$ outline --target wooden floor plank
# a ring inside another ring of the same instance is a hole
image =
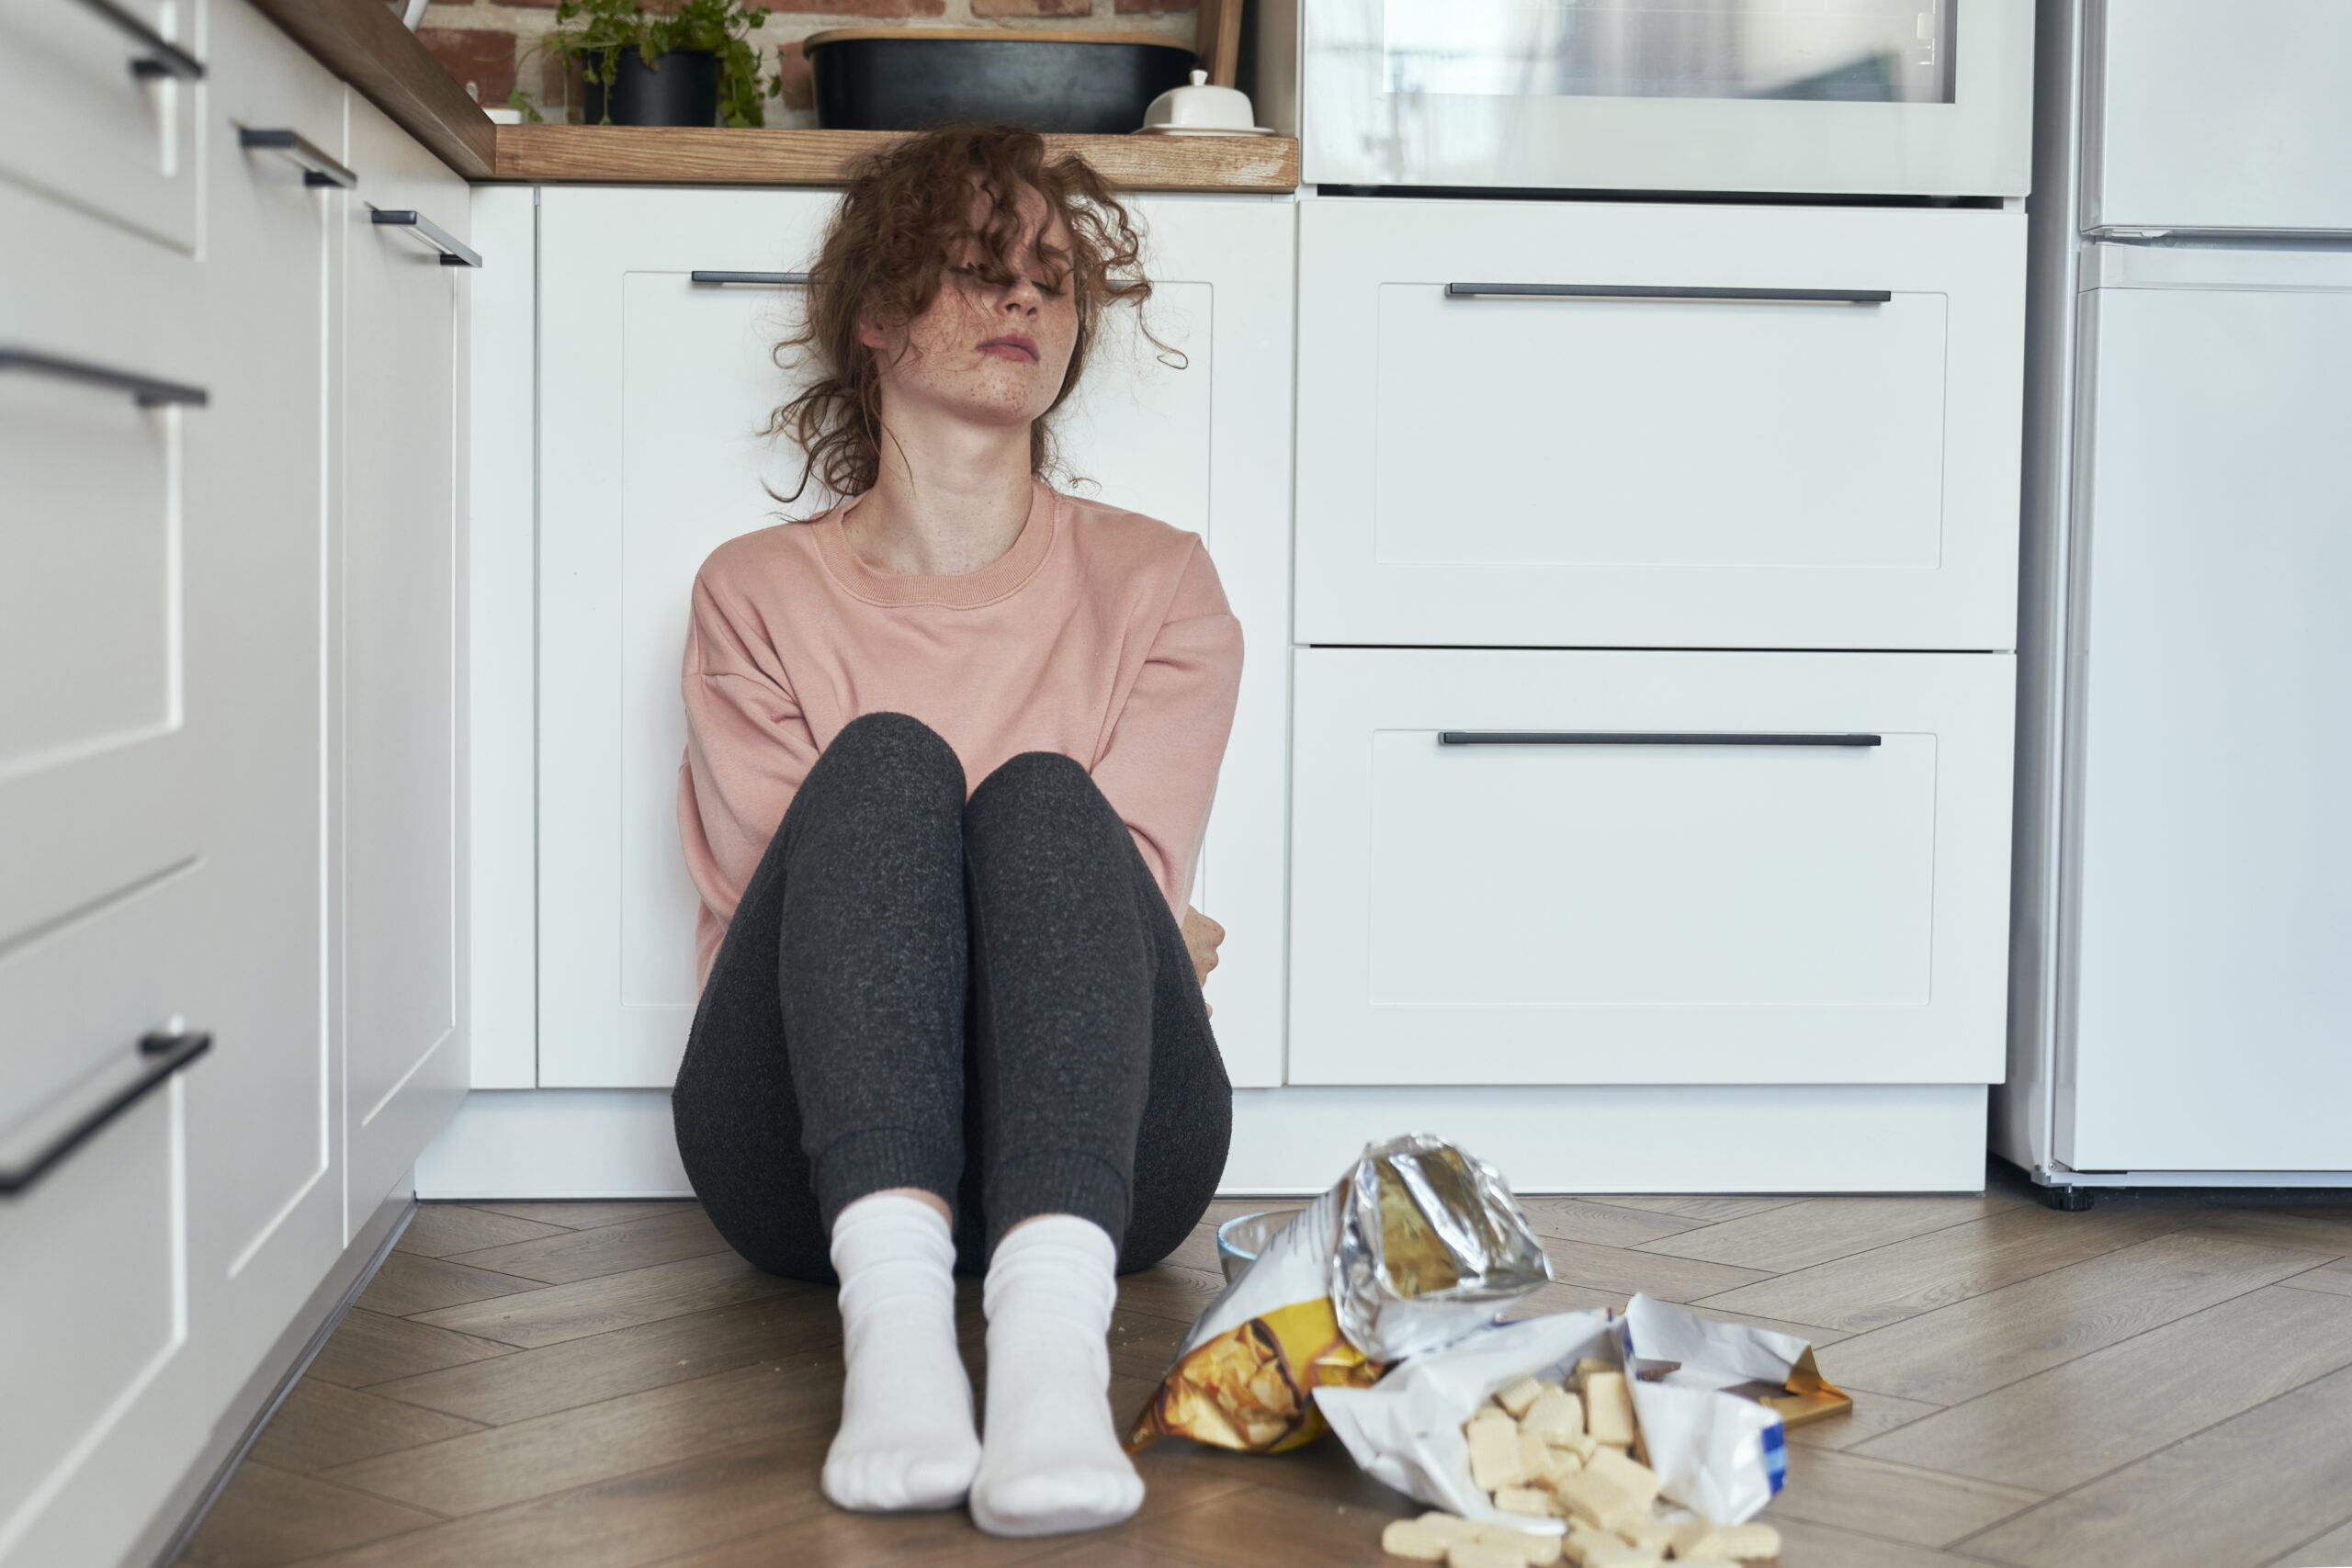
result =
[[[2193,1211],[2177,1216],[2183,1233],[2256,1242],[2339,1258],[2352,1256],[2352,1220],[2325,1211],[2288,1209]]]
[[[1844,1341],[1822,1351],[1821,1369],[1838,1385],[1951,1405],[2306,1269],[2312,1255],[2238,1242],[2170,1235],[2059,1269]]]
[[[395,1244],[394,1251],[435,1258],[560,1234],[560,1227],[456,1203],[423,1202]]]
[[[1802,1269],[1693,1303],[1698,1311],[1731,1310],[1861,1333],[2144,1240],[2170,1227],[2165,1217],[2138,1213],[2087,1215],[2012,1207],[1967,1222]]]
[[[371,1457],[485,1429],[481,1424],[424,1409],[307,1376],[297,1382],[250,1450],[254,1460],[298,1473],[312,1473]]]
[[[388,1257],[358,1299],[357,1305],[391,1316],[407,1316],[503,1295],[545,1288],[531,1280],[449,1262],[445,1259],[395,1252]]]
[[[1698,1228],[1707,1222],[1574,1197],[1539,1196],[1518,1199],[1531,1226],[1540,1235],[1623,1247]]]
[[[2344,1370],[2288,1393],[2031,1509],[1966,1541],[1965,1551],[2026,1568],[2081,1568],[2084,1564],[2129,1563],[2134,1568],[2251,1568],[2293,1549],[2342,1521],[2352,1467],[2352,1369]]]
[[[1972,1196],[1938,1198],[1850,1198],[1823,1199],[1730,1220],[1640,1244],[1637,1250],[1779,1273],[1796,1270],[1984,1217],[2011,1207],[1996,1197]]]
[[[730,1251],[678,1259],[419,1314],[414,1320],[524,1348],[537,1348],[740,1302],[786,1293],[806,1288],[763,1271]]]
[[[422,1373],[515,1353],[514,1347],[356,1307],[344,1319],[307,1371],[309,1376],[351,1387],[365,1387]]]
[[[497,1426],[754,1364],[812,1365],[841,1343],[831,1292],[802,1285],[793,1292],[517,1353],[467,1364],[382,1383],[373,1390],[385,1396]]]
[[[1218,1272],[1163,1264],[1157,1268],[1120,1277],[1118,1280],[1119,1301],[1125,1307],[1170,1318],[1189,1326],[1224,1289],[1224,1280]]]
[[[303,1568],[641,1568],[704,1547],[788,1525],[828,1510],[816,1486],[828,1434],[796,1436],[747,1446],[411,1532],[407,1535],[304,1561]]]
[[[250,1459],[238,1469],[236,1483],[211,1510],[179,1561],[195,1568],[277,1568],[343,1548],[429,1528],[440,1522],[430,1514],[349,1492],[343,1488]]]
[[[452,1517],[476,1514],[749,1444],[818,1430],[829,1438],[839,1419],[841,1378],[837,1366],[823,1375],[773,1366],[741,1369],[361,1461],[325,1472],[325,1478],[366,1493]]]
[[[1978,1560],[1768,1513],[1763,1517],[1779,1529],[1784,1544],[1779,1568],[1984,1568]],[[2076,1568],[2117,1568],[2113,1565],[2083,1563]]]
[[[2042,1500],[2047,1490],[2018,1487],[1890,1463],[1849,1452],[1792,1446],[1788,1452],[1787,1485],[1769,1507],[1769,1520],[1802,1520],[1939,1550]]]
[[[471,1206],[483,1212],[525,1219],[569,1230],[593,1229],[695,1207],[694,1201],[604,1201],[571,1200],[527,1202],[475,1202]]]
[[[1275,1487],[1249,1487],[1205,1504],[1173,1512],[1152,1522],[1148,1538],[1151,1551],[1209,1568],[1232,1568],[1242,1542],[1255,1562],[1283,1564],[1287,1568],[1352,1568],[1383,1561],[1379,1537],[1386,1520],[1421,1511],[1399,1494],[1395,1504],[1378,1511],[1325,1500]]]
[[[1683,1302],[1721,1292],[1767,1277],[1761,1270],[1564,1239],[1541,1237],[1555,1280],[1617,1292],[1621,1301],[1637,1291],[1664,1301]]]
[[[2287,1287],[2331,1293],[2342,1296],[2352,1296],[2352,1258],[2346,1259],[2304,1272],[2281,1282]]]
[[[2265,1568],[2342,1568],[2352,1563],[2352,1517],[2346,1522],[2274,1560]]]
[[[1943,1406],[1858,1390],[1848,1391],[1854,1403],[1852,1411],[1788,1428],[1785,1435],[1788,1444],[1828,1450],[1847,1450],[1939,1412]]]
[[[2274,1285],[2147,1331],[1870,1440],[1859,1452],[1909,1464],[2053,1492],[2068,1489],[2352,1363],[2352,1302]],[[2347,1509],[2352,1509],[2352,1479],[2346,1479]]]
[[[1589,1201],[1678,1216],[1711,1224],[1808,1201],[1794,1195],[1724,1196],[1677,1194],[1657,1195],[1623,1194],[1584,1194]]]
[[[694,1257],[731,1252],[698,1206],[592,1229],[564,1233],[453,1256],[454,1261],[549,1283],[573,1282]]]

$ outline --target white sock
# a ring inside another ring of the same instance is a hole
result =
[[[823,1467],[822,1491],[842,1508],[878,1511],[949,1507],[964,1499],[980,1459],[969,1382],[959,1358],[955,1320],[954,1246],[947,1220],[921,1200],[878,1193],[846,1205],[834,1224],[830,1251],[839,1277],[846,1367],[842,1423]]]
[[[1109,1405],[1107,1335],[1115,1298],[1116,1245],[1101,1226],[1071,1215],[1050,1215],[1032,1220],[1006,1235],[990,1261],[983,1292],[988,1325],[986,1436],[979,1471],[971,1486],[969,1511],[979,1529],[997,1536],[1035,1536],[1095,1529],[1133,1516],[1144,1498],[1144,1485],[1117,1439]]]

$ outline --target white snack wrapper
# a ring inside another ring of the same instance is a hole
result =
[[[1556,1533],[1564,1521],[1501,1513],[1472,1479],[1463,1426],[1487,1397],[1528,1376],[1563,1378],[1584,1356],[1616,1360],[1618,1350],[1609,1314],[1598,1311],[1548,1315],[1482,1329],[1442,1348],[1413,1356],[1396,1365],[1376,1385],[1363,1389],[1327,1388],[1317,1391],[1317,1405],[1363,1471],[1423,1502],[1473,1520],[1508,1524],[1532,1533]]]
[[[1722,1524],[1744,1523],[1761,1510],[1785,1482],[1785,1449],[1781,1416],[1739,1389],[1783,1386],[1801,1361],[1810,1366],[1807,1343],[1790,1336],[1709,1320],[1637,1294],[1622,1318],[1600,1312],[1555,1314],[1481,1329],[1442,1348],[1408,1357],[1370,1388],[1326,1387],[1316,1392],[1317,1406],[1364,1472],[1420,1501],[1471,1519],[1541,1532],[1564,1529],[1562,1522],[1501,1513],[1471,1478],[1464,1426],[1487,1397],[1528,1376],[1565,1381],[1581,1358],[1625,1364],[1645,1463],[1660,1476],[1662,1498]]]

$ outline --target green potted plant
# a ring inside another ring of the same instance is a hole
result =
[[[650,8],[640,0],[559,0],[554,28],[541,36],[536,47],[568,67],[579,66],[586,91],[582,118],[590,123],[643,125],[711,125],[716,118],[730,128],[764,125],[763,99],[781,92],[781,79],[765,77],[748,35],[763,25],[767,14],[738,0],[682,0],[672,6]],[[543,118],[517,88],[509,102],[535,123]]]

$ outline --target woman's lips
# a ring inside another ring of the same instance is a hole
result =
[[[981,353],[1000,357],[1019,358],[1033,363],[1038,362],[1040,357],[1033,340],[1023,334],[1003,334],[985,342],[978,346]]]

